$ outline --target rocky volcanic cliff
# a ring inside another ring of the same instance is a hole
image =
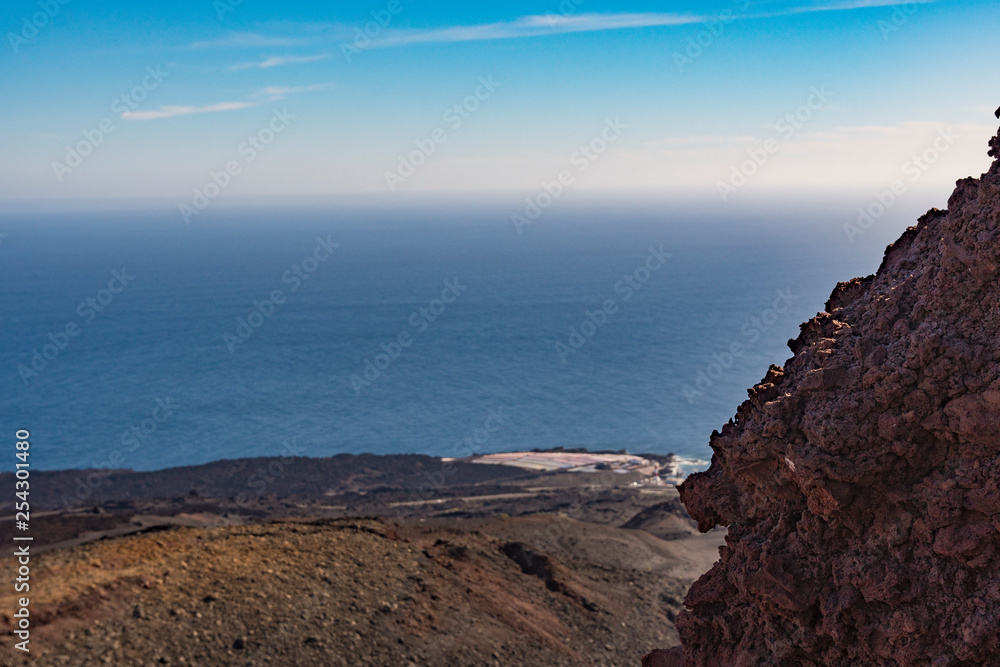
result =
[[[946,211],[932,209],[887,250],[877,274],[837,285],[823,312],[802,326],[801,335],[789,344],[794,354],[783,369],[774,365],[728,424],[712,436],[713,462],[709,471],[692,476],[681,488],[682,499],[702,530],[727,525],[729,536],[720,561],[691,588],[677,623],[683,646],[646,656],[645,665],[921,665],[946,666],[1000,664],[1000,273],[1000,139],[990,141],[993,168],[981,178],[960,180]]]

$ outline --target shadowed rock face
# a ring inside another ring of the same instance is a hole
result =
[[[709,471],[692,476],[681,488],[681,499],[703,532],[718,524],[730,528],[721,560],[691,588],[677,623],[683,646],[646,657],[648,665],[1000,665],[1000,324],[1000,162],[981,178],[960,180],[946,211],[930,210],[889,249],[876,275],[837,285],[824,311],[802,326],[800,337],[789,343],[794,355],[783,369],[773,365],[728,425],[712,436],[713,462]],[[1000,159],[1000,139],[990,141],[990,156]]]

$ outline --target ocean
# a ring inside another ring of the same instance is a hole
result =
[[[149,470],[250,456],[419,453],[441,456],[563,446],[659,453],[706,461],[710,434],[724,424],[771,363],[782,364],[790,355],[785,343],[825,302],[836,282],[875,271],[885,243],[903,228],[888,221],[861,243],[849,244],[841,228],[851,203],[823,217],[806,204],[741,212],[607,202],[551,209],[519,232],[509,220],[515,207],[424,204],[410,207],[304,206],[219,207],[183,225],[175,209],[13,213],[0,216],[0,307],[4,322],[0,345],[2,423],[11,450],[0,468],[12,470],[15,429],[31,430],[31,465],[37,469],[107,467]]]

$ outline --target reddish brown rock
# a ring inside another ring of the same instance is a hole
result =
[[[959,180],[947,211],[931,210],[889,248],[876,275],[838,285],[822,313],[803,325],[785,368],[773,366],[726,426],[712,435],[713,461],[709,471],[692,476],[681,488],[681,498],[703,531],[720,524],[730,529],[721,560],[690,589],[677,624],[683,647],[649,656],[649,665],[932,665],[936,667],[1000,664],[1000,269],[1000,159],[980,178]],[[990,141],[990,156],[1000,158],[1000,135]]]
[[[667,650],[660,649],[652,652],[643,657],[642,663],[642,667],[682,667],[683,663],[683,655],[679,646],[673,649]]]

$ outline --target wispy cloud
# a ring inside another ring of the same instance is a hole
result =
[[[442,43],[520,38],[573,33],[675,26],[695,24],[718,19],[718,14],[704,15],[665,13],[591,13],[567,16],[553,14],[524,16],[513,21],[422,30],[388,30],[372,45],[384,47],[426,43]],[[733,15],[734,20],[762,19],[816,12],[839,11],[909,4],[913,0],[836,0],[819,4],[787,8],[765,13]],[[922,5],[937,0],[919,0]]]
[[[816,6],[809,6],[790,10],[782,13],[792,14],[812,12],[833,11],[843,11],[859,9],[893,6],[908,4],[928,4],[938,0],[836,0],[838,1],[824,3]]]
[[[278,47],[297,46],[305,44],[309,40],[294,36],[269,35],[253,32],[235,32],[219,38],[192,43],[188,47],[197,49],[210,48],[255,48]]]
[[[458,26],[426,30],[387,30],[382,38],[374,43],[378,46],[398,46],[423,43],[447,43],[522,38],[559,34],[680,25],[703,22],[706,17],[690,15],[663,13],[619,13],[615,14],[583,14],[575,16],[549,15],[533,15],[521,17],[513,21],[474,25]]]
[[[287,96],[300,93],[314,92],[333,88],[337,84],[331,83],[322,83],[303,86],[274,86],[266,87],[255,93],[255,97],[266,96],[270,102],[286,98]]]
[[[284,99],[291,95],[330,89],[337,84],[330,82],[300,86],[271,86],[260,89],[250,96],[251,101],[238,101],[224,102],[203,106],[165,106],[155,110],[126,112],[121,115],[122,120],[153,120],[195,114],[228,111],[255,107],[265,102],[269,102]]]
[[[422,43],[440,43],[520,38],[572,33],[674,26],[694,24],[719,19],[718,14],[701,15],[666,13],[591,13],[567,16],[553,14],[524,16],[513,21],[422,30],[387,30],[384,37],[375,42],[373,46],[397,46]],[[794,7],[756,14],[733,14],[733,19],[738,20],[762,19],[816,12],[839,11],[909,4],[914,0],[835,0],[819,4]],[[921,5],[937,0],[917,0]]]
[[[420,29],[386,29],[372,42],[372,47],[396,47],[419,44],[452,43],[538,37],[576,33],[691,25],[719,19],[718,12],[710,14],[648,13],[587,13],[574,15],[548,14],[526,15],[510,21]],[[284,22],[270,27],[277,31],[296,31],[294,36],[272,35],[245,32],[231,34],[222,38],[191,44],[193,48],[233,48],[287,46],[297,46],[350,39],[347,35],[350,27],[339,23],[313,23],[291,24]],[[914,0],[828,0],[820,3],[787,7],[759,13],[733,13],[733,20],[749,20],[773,18],[819,12],[845,11],[911,4]],[[265,68],[287,64],[311,62],[331,57],[327,54],[320,56],[292,57],[272,57],[261,62],[240,64],[231,69]],[[939,0],[916,0],[917,4],[929,4]]]
[[[330,54],[321,54],[309,56],[293,56],[281,57],[273,56],[259,62],[255,62],[243,63],[235,65],[230,68],[232,71],[251,69],[266,69],[278,66],[314,62],[330,58]]]
[[[166,106],[156,110],[124,112],[120,117],[124,120],[151,120],[185,115],[243,109],[256,106],[254,102],[224,102],[211,105],[198,107],[194,106]]]

